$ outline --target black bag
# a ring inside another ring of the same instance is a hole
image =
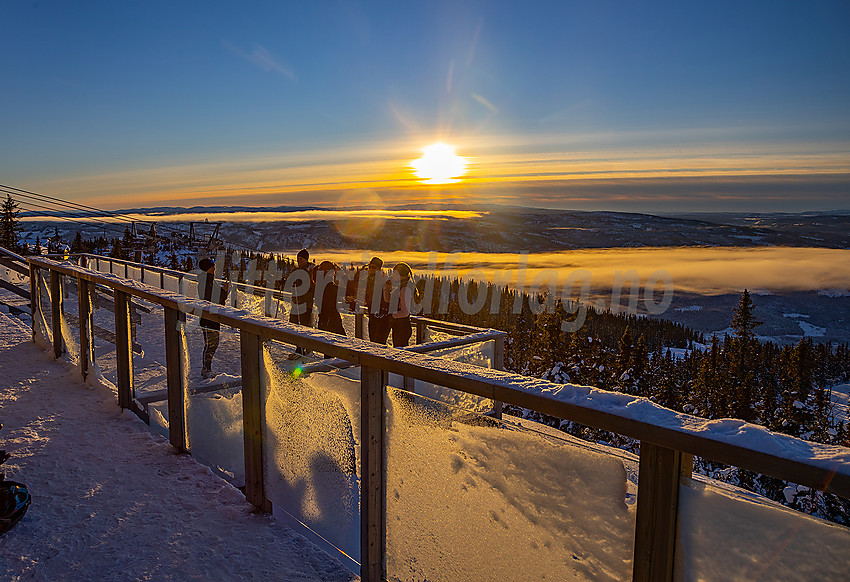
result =
[[[0,473],[0,535],[4,534],[18,523],[29,508],[31,501],[30,495],[25,485],[14,481],[7,481],[4,474]],[[11,456],[4,450],[0,450],[0,464],[4,463]]]

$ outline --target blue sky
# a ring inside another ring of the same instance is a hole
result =
[[[1,98],[0,183],[108,208],[172,204],[253,204],[387,205],[414,202],[516,203],[552,207],[640,211],[721,210],[769,211],[850,208],[850,5],[846,2],[440,2],[63,2],[6,2],[0,5],[0,90]],[[408,168],[426,144],[448,142],[469,161],[469,178],[451,187],[422,187]]]

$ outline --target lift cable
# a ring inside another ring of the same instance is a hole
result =
[[[71,202],[55,197],[0,184],[0,192],[18,197],[23,196],[44,202],[77,210],[98,213],[101,218],[111,218],[124,223],[132,223],[143,222],[127,214],[105,210],[90,206]],[[76,222],[98,222],[106,225],[113,224],[105,220],[101,220],[93,216],[89,217],[73,217],[61,216],[44,212],[36,213],[46,217]],[[236,250],[258,253],[262,252],[246,246],[220,239],[227,245]],[[157,223],[163,230],[174,232],[184,236],[188,236],[185,230],[165,224]],[[20,199],[21,204],[27,204],[53,212],[61,212],[57,209],[38,205]],[[118,230],[123,234],[119,226]],[[117,230],[113,226],[112,230]]]

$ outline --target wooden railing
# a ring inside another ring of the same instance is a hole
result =
[[[0,247],[0,267],[4,267],[23,276],[28,276],[29,272],[26,261],[26,258],[5,248]],[[29,291],[0,278],[0,288],[4,289],[29,301],[31,296]]]
[[[78,279],[82,360],[91,357],[90,284],[102,285],[113,289],[118,359],[118,397],[120,406],[129,408],[132,398],[128,298],[137,297],[164,307],[170,443],[178,450],[186,451],[182,379],[180,327],[187,311],[240,330],[246,489],[246,498],[261,511],[271,510],[264,487],[261,373],[263,341],[270,339],[317,351],[361,367],[361,576],[366,582],[386,579],[386,490],[385,407],[387,373],[394,373],[641,440],[633,576],[638,581],[673,580],[680,475],[690,475],[693,454],[850,498],[850,449],[812,443],[742,423],[738,435],[725,435],[706,428],[708,421],[662,408],[640,398],[616,394],[617,404],[612,404],[612,393],[583,387],[573,388],[498,370],[487,369],[417,353],[415,349],[399,349],[303,328],[278,320],[256,316],[92,270],[47,259],[29,257],[32,288],[38,290],[38,280],[47,272],[51,284],[55,357],[61,356],[60,275]],[[771,440],[772,449],[761,448],[746,437],[746,427],[761,431],[760,444]],[[33,301],[33,323],[39,320],[40,301]],[[794,458],[787,458],[782,451],[808,451]],[[646,420],[646,407],[651,407],[651,420]]]

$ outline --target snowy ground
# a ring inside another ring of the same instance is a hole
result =
[[[0,548],[0,579],[353,579],[340,563],[270,518],[251,515],[250,508],[236,490],[190,456],[178,455],[131,413],[120,413],[112,391],[82,385],[76,368],[56,362],[29,341],[30,328],[0,313],[0,368],[7,378],[0,384],[1,443],[14,454],[9,475],[28,484],[34,495],[34,506]],[[636,463],[633,456],[582,443],[561,433],[532,434],[507,428],[458,423],[446,418],[418,418],[395,395],[388,418],[388,569],[401,580],[531,579],[628,580],[633,542]],[[850,531],[780,507],[757,496],[699,479],[684,483],[676,568],[683,580],[850,580]],[[269,471],[269,488],[275,506],[292,512],[325,536],[346,548],[347,529],[334,516],[357,517],[355,472],[340,469],[345,458],[333,456],[340,442],[347,445],[359,435],[359,382],[336,374],[306,374],[299,383],[271,381],[267,398],[268,437],[298,445],[270,449],[287,457],[273,460],[271,467],[287,467],[287,473]],[[226,432],[241,451],[241,399],[232,391],[191,397],[187,409],[190,443],[196,456],[233,473],[241,463],[223,464],[217,457],[227,449],[219,433]],[[155,394],[165,387],[161,311],[142,312],[136,335],[143,352],[134,356],[137,396]],[[222,379],[238,378],[238,337],[226,329],[212,367]],[[201,333],[191,316],[186,327],[189,389],[204,387],[198,374]],[[96,340],[96,363],[108,382],[114,376],[114,346]],[[95,312],[95,323],[110,331],[109,309],[102,306]],[[714,423],[720,432],[739,429],[740,422]],[[73,293],[66,295],[66,314],[77,312]],[[531,433],[548,432],[542,427],[526,427]]]
[[[1,539],[0,548],[0,579],[5,580],[329,580],[351,580],[357,578],[331,557],[272,518],[255,514],[240,492],[188,455],[176,455],[165,439],[153,434],[134,414],[119,410],[111,393],[82,384],[75,368],[56,362],[31,341],[31,330],[15,318],[0,312],[0,420],[5,425],[0,435],[1,446],[14,456],[5,466],[7,477],[26,483],[34,500],[24,519]]]
[[[843,420],[845,423],[850,417],[850,384],[840,384],[831,387],[831,396],[834,407],[834,412],[837,420]]]

